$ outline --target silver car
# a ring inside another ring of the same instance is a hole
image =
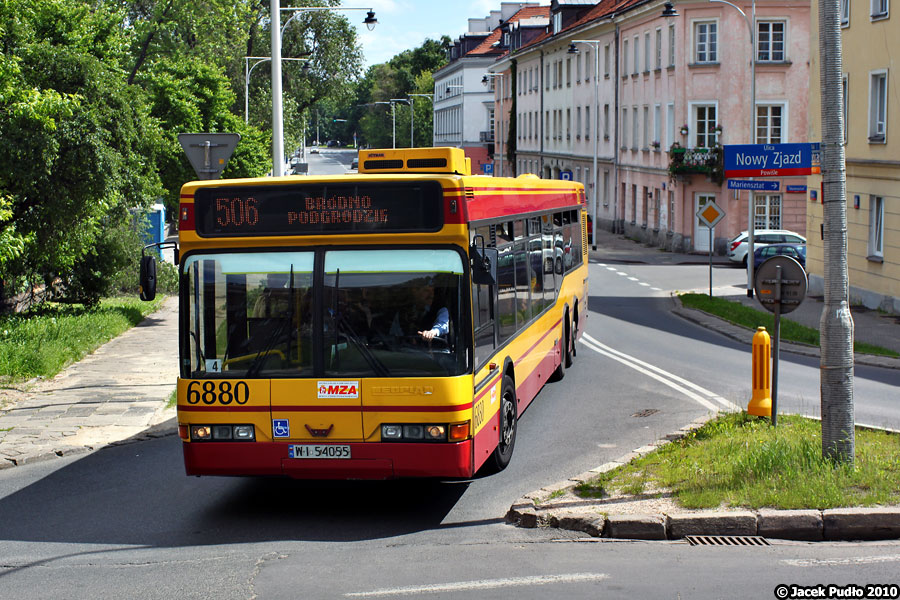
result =
[[[754,249],[771,244],[778,243],[806,243],[805,237],[793,231],[777,229],[762,229],[760,230],[754,230]],[[746,268],[747,264],[748,242],[748,231],[743,231],[731,240],[729,244],[728,257],[731,261],[739,263]]]

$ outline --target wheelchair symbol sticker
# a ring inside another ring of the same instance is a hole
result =
[[[273,419],[273,436],[276,438],[286,438],[290,436],[289,427],[289,419]]]

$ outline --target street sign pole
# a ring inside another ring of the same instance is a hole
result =
[[[714,227],[710,227],[708,230],[709,232],[709,296],[711,299],[713,295],[712,290],[712,257],[713,237]]]

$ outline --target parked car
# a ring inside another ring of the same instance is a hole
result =
[[[806,238],[798,233],[787,230],[782,230],[766,229],[764,230],[754,230],[754,250],[762,246],[777,243],[785,243],[806,244]],[[743,231],[730,241],[728,253],[728,257],[731,261],[740,263],[745,269],[747,265],[748,241],[748,231]]]
[[[766,260],[775,256],[788,256],[797,260],[805,270],[806,252],[806,247],[805,243],[777,243],[760,247],[754,249],[754,269],[758,269]]]
[[[354,157],[352,160],[350,167],[351,170],[358,170],[358,157]]]

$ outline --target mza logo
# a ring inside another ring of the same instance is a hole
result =
[[[337,398],[342,399],[352,399],[359,398],[359,381],[320,381],[318,384],[318,393],[317,397],[320,399],[333,399]]]

